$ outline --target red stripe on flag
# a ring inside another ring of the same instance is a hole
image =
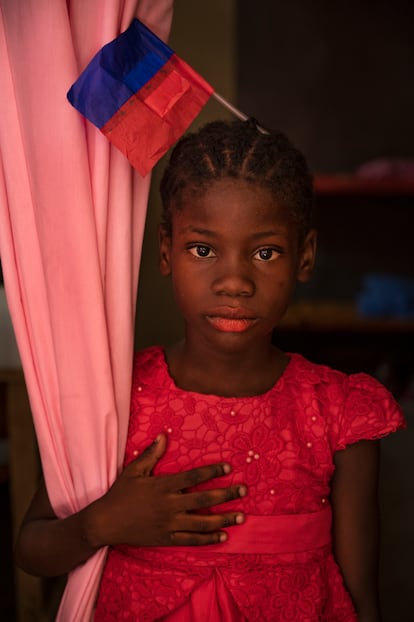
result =
[[[105,136],[123,153],[142,176],[146,175],[156,163],[183,134],[207,102],[213,92],[213,88],[186,63],[174,54],[159,72],[141,89],[128,100],[119,110],[101,129]]]

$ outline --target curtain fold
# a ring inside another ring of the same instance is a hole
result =
[[[139,177],[124,157],[111,146],[97,129],[85,122],[66,100],[66,91],[99,48],[119,34],[136,15],[162,38],[168,38],[174,0],[0,0],[0,251],[6,293],[24,371],[49,497],[58,517],[66,517],[104,493],[115,478],[122,461],[128,423],[136,293],[139,264],[150,179]],[[89,620],[105,554],[102,550],[81,567],[71,573],[58,618],[68,622]]]

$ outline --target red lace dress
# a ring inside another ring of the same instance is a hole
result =
[[[348,375],[309,362],[299,355],[293,354],[282,376],[271,390],[258,397],[226,398],[183,391],[176,387],[169,374],[162,349],[154,346],[138,354],[135,367],[130,421],[125,461],[129,463],[162,431],[169,435],[168,451],[157,466],[156,473],[172,473],[205,464],[226,461],[232,465],[232,473],[219,481],[220,486],[244,482],[248,487],[247,497],[222,505],[223,509],[243,510],[246,514],[246,524],[228,529],[228,542],[205,547],[115,547],[110,549],[101,583],[95,616],[97,622],[168,620],[174,622],[310,621],[349,622],[357,620],[354,609],[331,551],[330,540],[331,514],[329,500],[334,452],[357,440],[379,438],[405,425],[400,410],[389,392],[373,378],[364,374]]]

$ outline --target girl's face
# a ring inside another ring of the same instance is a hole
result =
[[[176,301],[185,321],[187,342],[201,341],[222,351],[243,351],[254,343],[271,341],[272,330],[278,325],[288,306],[296,281],[306,281],[310,275],[314,260],[316,242],[313,230],[300,246],[298,227],[287,211],[274,197],[269,190],[257,184],[227,178],[212,184],[206,191],[199,194],[187,192],[181,198],[179,209],[172,209],[172,238],[160,230],[161,274],[171,275]]]

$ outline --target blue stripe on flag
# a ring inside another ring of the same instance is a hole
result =
[[[123,82],[130,88],[132,92],[136,93],[164,66],[165,62],[159,57],[150,51],[142,61],[137,63],[123,78]]]
[[[99,128],[103,127],[117,112],[133,94],[139,91],[164,65],[175,52],[155,36],[147,27],[135,18],[129,28],[111,42],[107,44],[99,51],[69,90],[68,99],[75,108]]]

